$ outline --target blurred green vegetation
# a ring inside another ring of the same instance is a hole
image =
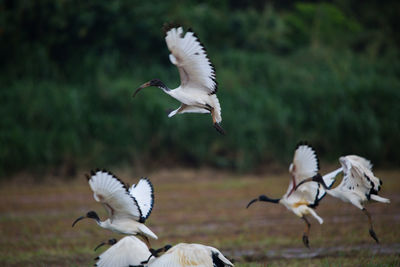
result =
[[[399,1],[351,1],[227,1],[109,1],[43,0],[39,1],[1,0],[0,5],[0,116],[0,175],[22,170],[43,170],[51,166],[107,167],[117,164],[152,166],[171,165],[211,166],[246,171],[274,162],[288,163],[298,140],[307,140],[314,145],[322,159],[332,161],[345,154],[352,153],[366,156],[379,165],[393,166],[400,163],[400,92],[399,21],[396,11],[400,10]],[[153,78],[161,78],[171,89],[179,84],[179,73],[169,61],[162,28],[163,22],[176,22],[197,32],[216,68],[224,127],[228,133],[224,138],[212,128],[210,116],[202,114],[187,114],[168,119],[165,111],[180,105],[156,88],[146,89],[133,100],[132,93],[141,84]]]

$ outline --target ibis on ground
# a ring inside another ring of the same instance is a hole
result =
[[[180,107],[168,113],[168,118],[177,114],[188,113],[211,113],[214,126],[222,135],[226,133],[220,125],[222,120],[221,115],[221,109],[219,101],[216,94],[218,85],[216,79],[215,67],[208,58],[205,48],[194,32],[190,29],[185,33],[182,27],[176,27],[169,25],[165,27],[166,35],[165,39],[170,53],[169,58],[172,64],[176,65],[179,71],[181,83],[179,87],[172,89],[168,88],[163,82],[158,79],[153,79],[143,84],[135,91],[134,96],[142,89],[146,87],[153,86],[157,87],[172,97],[181,102]]]
[[[310,214],[321,224],[323,223],[323,219],[317,215],[314,210],[317,206],[319,202],[326,194],[324,189],[317,183],[309,183],[307,184],[299,190],[295,190],[297,184],[310,177],[313,177],[317,175],[319,170],[319,161],[316,152],[311,146],[304,142],[300,142],[297,146],[294,155],[293,161],[290,165],[289,170],[292,178],[286,193],[279,199],[271,199],[265,195],[260,195],[258,198],[254,199],[248,203],[247,208],[256,201],[262,201],[281,204],[305,221],[306,227],[303,236],[303,242],[306,247],[309,247],[309,242],[308,237],[310,228],[310,224],[306,216]],[[323,178],[329,180],[331,176],[336,175],[336,173],[331,173]]]
[[[364,212],[368,218],[370,228],[369,231],[371,237],[379,244],[379,241],[376,234],[373,229],[372,220],[370,214],[363,205],[366,201],[373,200],[384,203],[390,203],[390,200],[377,195],[381,188],[382,181],[372,173],[372,165],[370,161],[362,157],[354,155],[350,155],[348,156],[339,157],[339,161],[342,167],[336,170],[335,172],[343,172],[343,178],[340,184],[334,188],[330,189],[333,184],[334,180],[330,184],[326,184],[326,180],[321,178],[320,176],[316,176],[310,179],[307,179],[297,185],[298,190],[302,188],[306,182],[315,181],[322,184],[328,194],[340,199],[345,202],[349,202]]]
[[[148,237],[157,239],[157,237],[144,223],[151,213],[154,203],[154,199],[153,186],[149,179],[145,178],[140,179],[138,183],[130,188],[113,174],[105,170],[91,171],[91,175],[87,175],[88,182],[94,194],[94,199],[102,204],[109,215],[108,219],[101,221],[96,212],[92,211],[88,212],[85,216],[81,216],[74,221],[73,226],[79,221],[85,218],[90,218],[95,220],[100,227],[111,230],[118,233],[128,235],[137,235],[142,237],[150,248]]]
[[[124,267],[128,266],[139,267],[164,267],[168,266],[181,267],[186,267],[190,266],[195,267],[227,267],[234,266],[217,248],[199,244],[194,244],[180,243],[174,246],[167,245],[160,249],[156,253],[149,251],[144,243],[133,236],[129,236],[123,238],[96,258],[97,261],[95,266],[102,267]]]
[[[107,243],[113,245],[94,260],[97,260],[95,266],[104,267],[116,267],[139,266],[143,266],[142,262],[143,262],[150,258],[152,255],[145,243],[144,243],[135,236],[127,236],[115,243],[115,239],[110,239]],[[105,243],[101,243],[97,248],[105,244]]]

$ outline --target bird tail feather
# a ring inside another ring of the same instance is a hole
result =
[[[371,199],[372,199],[379,202],[386,203],[390,203],[390,200],[386,198],[383,198],[377,195],[373,194],[370,195]]]
[[[158,238],[148,227],[143,224],[142,223],[139,227],[140,231],[145,235],[154,239],[158,239]]]
[[[212,96],[212,100],[214,103],[213,108],[214,106],[215,114],[215,118],[217,123],[220,123],[222,120],[221,113],[221,109],[219,101],[216,95],[214,93]]]

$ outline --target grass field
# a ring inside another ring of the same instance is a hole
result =
[[[271,197],[280,197],[286,190],[289,178],[286,172],[260,175],[240,175],[210,170],[196,170],[176,169],[155,171],[147,174],[155,186],[155,206],[147,224],[160,238],[156,241],[152,241],[153,248],[181,242],[209,244],[218,248],[239,267],[262,266],[400,266],[400,171],[377,170],[375,174],[383,180],[383,187],[380,194],[391,199],[391,204],[372,203],[367,206],[373,217],[375,230],[381,242],[378,246],[368,234],[368,223],[364,214],[355,207],[328,196],[321,202],[316,212],[325,220],[322,226],[311,218],[310,249],[304,247],[301,240],[304,222],[282,206],[265,203],[257,203],[247,210],[245,207],[248,201],[261,194],[266,194]],[[72,228],[71,223],[78,217],[90,210],[96,210],[103,220],[105,212],[101,206],[93,200],[92,194],[82,172],[72,181],[64,181],[58,177],[47,177],[43,183],[37,184],[21,175],[11,181],[0,185],[0,266],[90,266],[94,263],[93,259],[103,250],[94,253],[93,248],[102,241],[122,237],[100,228],[91,220],[84,220]],[[113,170],[121,179],[131,184],[136,182],[141,173],[133,174],[125,169]]]

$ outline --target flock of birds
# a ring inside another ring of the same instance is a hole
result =
[[[311,146],[305,143],[299,143],[295,151],[293,161],[290,165],[289,169],[292,179],[289,184],[287,191],[281,199],[270,199],[265,195],[261,195],[257,198],[252,200],[248,203],[247,208],[255,202],[260,201],[276,203],[280,203],[296,215],[304,220],[306,227],[303,236],[303,242],[306,247],[309,247],[309,241],[308,237],[311,224],[309,222],[306,216],[310,214],[322,225],[323,219],[316,214],[315,210],[319,203],[327,193],[334,197],[338,198],[345,202],[348,202],[360,209],[367,215],[370,227],[369,230],[370,235],[378,244],[379,241],[373,228],[371,216],[363,204],[370,200],[373,200],[384,203],[390,203],[389,199],[378,196],[382,183],[380,179],[373,174],[371,162],[363,157],[351,155],[340,157],[339,160],[341,167],[323,176],[319,175],[319,160],[315,151]],[[341,172],[343,174],[343,178],[340,183],[335,188],[331,188]]]
[[[95,250],[101,246],[108,244],[112,246],[97,257],[95,266],[122,267],[148,267],[172,266],[225,267],[234,265],[217,249],[206,245],[181,243],[174,246],[167,245],[158,249],[151,248],[150,239],[157,239],[157,235],[146,226],[145,222],[152,212],[154,201],[154,187],[148,178],[141,178],[137,184],[130,187],[110,172],[103,170],[96,170],[87,175],[87,179],[95,200],[103,205],[108,214],[109,218],[103,221],[99,217],[96,212],[90,211],[84,216],[77,218],[71,226],[86,218],[93,219],[101,227],[126,236],[118,241],[111,239],[98,245]],[[341,167],[323,176],[319,172],[320,168],[318,158],[314,148],[303,142],[298,144],[295,150],[293,161],[290,165],[289,170],[291,178],[287,192],[279,199],[272,199],[263,194],[248,203],[247,208],[257,201],[279,203],[304,220],[306,227],[303,234],[303,244],[309,248],[309,238],[310,224],[306,215],[311,215],[322,225],[323,219],[314,212],[319,203],[327,193],[346,202],[350,203],[362,210],[368,218],[370,235],[378,244],[379,241],[373,227],[370,213],[364,207],[364,203],[371,200],[389,204],[390,200],[377,195],[383,182],[373,174],[371,162],[359,156],[352,155],[339,157]],[[159,88],[169,95],[181,102],[180,107],[168,113],[168,117],[183,113],[211,113],[213,125],[219,133],[226,134],[220,124],[222,120],[220,104],[216,94],[217,88],[215,69],[208,57],[204,47],[194,32],[190,30],[184,33],[183,28],[170,25],[165,29],[166,35],[165,39],[170,52],[169,59],[178,68],[182,85],[175,89],[170,89],[158,78],[145,83],[136,90],[133,97],[144,87],[154,86]],[[331,188],[340,173],[344,174],[340,184],[334,188]]]
[[[212,247],[199,244],[191,244],[181,243],[174,246],[167,245],[158,249],[153,249],[150,244],[149,238],[158,239],[157,235],[152,232],[145,224],[145,220],[150,216],[154,203],[154,191],[153,186],[149,179],[145,178],[140,179],[138,183],[130,187],[110,172],[103,170],[96,170],[86,177],[93,192],[93,196],[96,201],[101,203],[107,212],[109,218],[103,221],[99,217],[95,211],[90,211],[84,216],[77,218],[72,225],[74,227],[76,223],[86,218],[93,219],[101,227],[126,236],[117,242],[115,239],[111,239],[98,245],[95,250],[106,244],[112,245],[109,249],[96,258],[97,261],[95,266],[104,267],[150,267],[175,266],[179,267],[190,266],[209,266],[214,267],[234,266],[218,249]]]

